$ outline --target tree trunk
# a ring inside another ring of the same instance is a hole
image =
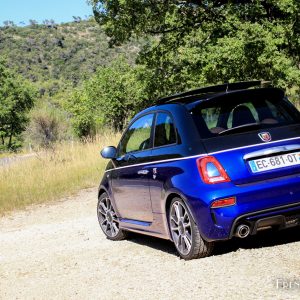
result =
[[[8,148],[10,149],[11,148],[13,133],[13,127],[12,125],[11,130],[9,137]]]
[[[8,148],[11,148],[12,138],[12,132],[9,137]]]

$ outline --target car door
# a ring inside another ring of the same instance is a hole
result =
[[[173,162],[169,160],[173,158],[181,157],[181,145],[178,145],[179,136],[176,130],[172,115],[167,112],[161,111],[157,113],[153,137],[154,141],[154,147],[152,151],[152,156],[153,162],[151,165],[151,175],[149,179],[150,190],[153,212],[156,213],[162,213],[162,201],[164,197],[164,191],[169,188],[173,178],[182,173],[182,170],[178,166],[178,162]]]
[[[112,186],[112,190],[116,208],[121,218],[126,219],[148,222],[152,222],[153,218],[149,187],[149,180],[150,172],[146,165],[151,159],[152,137],[152,129],[154,114],[152,113],[143,116],[133,122],[129,127],[123,136],[118,148],[118,157],[115,161],[116,169],[112,171],[111,178]]]

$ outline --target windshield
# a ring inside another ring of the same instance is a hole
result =
[[[214,99],[205,101],[197,105],[191,112],[195,122],[200,132],[201,138],[207,138],[216,137],[222,135],[228,135],[247,132],[261,129],[277,127],[292,124],[300,123],[300,115],[296,109],[285,99],[282,91],[277,89],[258,89],[256,90],[250,90],[234,93],[230,93]]]

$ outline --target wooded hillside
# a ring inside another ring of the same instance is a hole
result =
[[[79,22],[73,22],[57,25],[55,24],[41,25],[34,23],[25,27],[9,26],[0,27],[0,57],[6,60],[8,66],[33,83],[38,89],[41,95],[53,96],[69,87],[75,87],[82,82],[82,80],[90,77],[96,70],[100,66],[107,65],[121,53],[125,55],[131,63],[134,63],[136,56],[140,49],[139,44],[135,42],[130,42],[120,47],[109,48],[108,43],[109,39],[97,23],[92,20],[84,20]]]

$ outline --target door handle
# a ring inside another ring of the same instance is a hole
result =
[[[138,173],[138,175],[147,175],[149,172],[149,170],[140,170],[136,173]]]

